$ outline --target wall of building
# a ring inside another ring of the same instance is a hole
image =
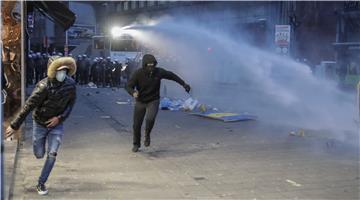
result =
[[[13,12],[21,15],[20,5],[20,1],[3,1],[1,4],[1,15],[2,25],[1,29],[2,47],[2,58],[1,62],[2,70],[2,81],[3,94],[7,94],[3,96],[5,103],[3,103],[4,122],[2,123],[3,127],[7,127],[12,119],[21,107],[21,99],[22,91],[21,80],[22,66],[25,66],[22,62],[21,55],[22,49],[21,45],[22,41],[21,30],[21,23],[20,18],[14,18]]]

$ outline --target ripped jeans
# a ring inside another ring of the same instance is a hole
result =
[[[49,176],[54,165],[56,160],[57,152],[61,144],[64,131],[62,123],[53,128],[47,128],[40,125],[34,121],[33,122],[33,151],[36,158],[40,159],[44,157],[45,153],[45,149],[46,139],[48,144],[47,147],[47,157],[40,176],[38,181],[42,184],[45,184]]]

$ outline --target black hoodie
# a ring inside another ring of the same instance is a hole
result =
[[[157,64],[156,58],[152,55],[147,54],[143,56],[143,63],[142,68],[136,70],[128,82],[126,89],[128,93],[132,96],[136,89],[139,94],[137,101],[145,103],[155,100],[160,99],[160,89],[161,79],[166,79],[175,81],[184,87],[185,82],[178,76],[172,72],[159,67],[155,67],[152,73],[145,69],[146,64],[151,63]]]

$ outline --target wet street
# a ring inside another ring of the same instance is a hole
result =
[[[133,108],[129,96],[123,89],[95,89],[78,87],[78,100],[70,117],[65,124],[65,136],[54,168],[47,183],[49,191],[48,197],[38,196],[35,188],[44,160],[37,160],[32,153],[31,138],[31,119],[26,120],[26,140],[19,148],[12,199],[122,199],[126,200],[133,199],[359,199],[359,143],[359,137],[349,133],[341,137],[333,138],[325,133],[305,131],[305,135],[290,135],[291,127],[279,126],[265,123],[261,120],[229,123],[193,116],[185,112],[160,111],[152,135],[152,142],[149,148],[142,147],[139,153],[131,153],[132,143],[131,125]]]
[[[25,1],[1,1],[1,88],[2,150],[1,159],[0,200],[62,199],[67,200],[205,200],[224,199],[241,200],[306,199],[360,200],[360,1],[136,1]],[[144,121],[141,146],[138,150],[140,123],[146,110],[149,115]],[[151,146],[147,137],[144,144],[145,122],[149,132],[157,115],[151,134]],[[43,151],[45,137],[50,145]],[[64,126],[55,126],[66,118]],[[136,137],[133,147],[133,129]],[[34,124],[30,111],[36,119]],[[48,129],[38,124],[47,124]]]

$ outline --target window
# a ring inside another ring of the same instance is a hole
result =
[[[94,49],[105,49],[106,38],[102,37],[93,37],[93,41]]]
[[[111,43],[111,51],[134,51],[139,51],[139,45],[134,40],[114,39]]]
[[[134,10],[137,8],[137,1],[131,1],[131,9]]]
[[[129,2],[127,1],[125,2],[124,3],[124,9],[125,11],[129,10]]]
[[[139,8],[144,8],[145,7],[145,3],[147,2],[144,1],[139,1]]]
[[[119,12],[123,10],[123,8],[122,10],[123,6],[122,2],[119,2],[116,6],[116,11]]]
[[[147,3],[148,7],[152,7],[155,6],[155,1],[148,1]]]
[[[161,6],[163,6],[167,3],[169,2],[167,1],[158,1],[158,5]]]

